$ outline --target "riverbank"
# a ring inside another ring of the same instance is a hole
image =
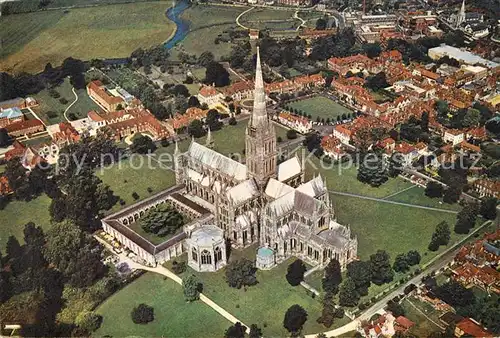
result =
[[[178,2],[173,6],[166,10],[165,15],[169,21],[173,22],[175,26],[174,31],[170,35],[163,43],[165,47],[170,50],[179,42],[181,42],[186,37],[189,32],[190,25],[188,21],[185,20],[181,17],[186,9],[190,8],[191,4],[188,0],[183,0]]]

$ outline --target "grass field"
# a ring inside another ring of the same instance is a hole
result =
[[[13,200],[9,202],[3,210],[0,210],[0,250],[5,251],[5,245],[10,235],[16,236],[20,243],[23,243],[23,233],[24,225],[30,222],[34,222],[37,226],[41,226],[46,232],[50,227],[50,219],[49,208],[51,201],[51,199],[45,195],[43,195],[29,202]]]
[[[228,56],[232,48],[232,44],[223,42],[216,44],[214,42],[216,38],[226,30],[232,27],[237,28],[235,21],[237,16],[248,8],[244,7],[227,7],[217,6],[193,5],[182,14],[182,18],[190,22],[190,32],[183,41],[180,42],[172,52],[173,59],[176,59],[180,49],[190,54],[194,54],[198,56],[205,51],[211,51],[217,60],[224,56]]]
[[[129,56],[131,52],[140,47],[148,47],[161,43],[167,39],[175,28],[174,24],[165,17],[164,13],[167,8],[171,6],[171,2],[158,2],[127,4],[120,4],[87,8],[71,9],[66,12],[60,11],[53,11],[11,15],[2,18],[0,25],[0,38],[3,42],[3,49],[0,62],[0,69],[17,72],[22,71],[41,71],[48,61],[55,66],[60,64],[67,57],[72,57],[88,60],[93,58],[122,57]]]
[[[165,279],[159,275],[151,273],[146,273],[107,300],[96,311],[103,316],[103,322],[99,330],[95,332],[95,336],[104,336],[108,335],[122,337],[128,336],[159,337],[221,337],[223,332],[232,324],[212,309],[200,301],[188,303],[184,300],[181,286],[169,279]],[[155,320],[145,325],[137,325],[132,322],[130,314],[133,308],[142,302],[154,307]]]
[[[47,88],[41,91],[34,96],[39,103],[39,106],[33,108],[33,111],[43,120],[48,124],[53,124],[66,121],[63,114],[66,109],[75,99],[69,79],[67,77],[60,85],[54,88],[62,97],[56,99],[50,96]],[[85,89],[76,90],[78,97],[78,101],[68,110],[67,114],[69,119],[73,115],[78,118],[86,117],[88,112],[91,110],[101,111],[98,105],[93,102],[89,97]],[[60,102],[60,98],[65,98],[68,102],[67,104],[63,104]],[[54,112],[54,116],[50,116],[50,112]]]
[[[289,285],[285,278],[287,267],[294,259],[290,259],[269,271],[257,271],[258,284],[248,288],[239,290],[228,286],[225,280],[225,268],[215,273],[195,273],[203,283],[203,293],[219,305],[234,315],[248,325],[255,323],[262,328],[264,337],[287,337],[287,331],[283,327],[283,318],[287,309],[294,304],[300,304],[308,313],[308,319],[304,327],[303,333],[314,333],[324,331],[324,327],[315,321],[320,316],[322,307],[319,299],[312,298],[302,286],[293,287]],[[254,259],[254,254],[250,257]]]
[[[387,198],[387,200],[400,202],[414,204],[418,204],[423,206],[449,210],[459,211],[461,208],[458,203],[452,204],[443,203],[441,198],[429,198],[424,195],[425,189],[417,186],[400,193],[394,196]]]
[[[441,331],[441,328],[436,325],[430,321],[427,317],[431,318],[434,321],[439,322],[438,319],[439,316],[434,316],[434,314],[430,312],[427,312],[425,308],[420,308],[419,304],[415,298],[411,297],[410,300],[405,299],[401,304],[405,311],[405,316],[416,324],[408,331],[412,334],[418,337],[424,337],[429,336],[429,334],[435,331]],[[417,306],[418,310],[414,307]]]
[[[300,110],[306,112],[304,113],[312,115],[312,119],[321,118],[328,118],[336,120],[337,116],[341,116],[343,114],[350,114],[353,112],[348,109],[328,98],[321,96],[314,96],[316,97],[309,98],[302,100],[297,101],[288,104],[291,108]]]
[[[136,155],[130,159],[126,159],[110,167],[97,170],[96,175],[114,191],[115,195],[117,195],[125,201],[127,206],[135,202],[131,194],[135,192],[143,199],[148,197],[175,184],[175,176],[173,172],[153,160],[148,160],[147,156],[142,156]],[[122,207],[118,203],[114,206],[113,211],[117,210]],[[149,188],[153,189],[151,193],[146,190]]]

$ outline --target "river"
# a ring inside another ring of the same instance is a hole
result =
[[[174,22],[176,25],[176,29],[175,34],[163,45],[168,49],[173,48],[177,43],[181,41],[186,37],[189,32],[189,22],[181,18],[182,13],[188,8],[190,7],[190,2],[187,0],[181,0],[176,2],[174,6],[169,8],[166,13],[167,18]]]

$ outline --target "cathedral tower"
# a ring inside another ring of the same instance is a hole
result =
[[[257,57],[254,96],[253,112],[246,130],[246,163],[248,176],[254,178],[262,189],[270,177],[276,177],[277,155],[276,135],[274,127],[267,114],[266,105],[266,97],[262,73],[259,49],[257,47]]]

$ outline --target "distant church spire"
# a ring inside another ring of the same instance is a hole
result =
[[[251,119],[251,126],[256,127],[261,124],[267,122],[268,119],[266,107],[266,97],[261,64],[259,47],[257,47],[256,73],[255,77],[254,98],[253,111]]]
[[[465,0],[463,0],[460,11],[457,17],[456,26],[457,28],[461,26],[460,25],[466,21],[465,3]]]

